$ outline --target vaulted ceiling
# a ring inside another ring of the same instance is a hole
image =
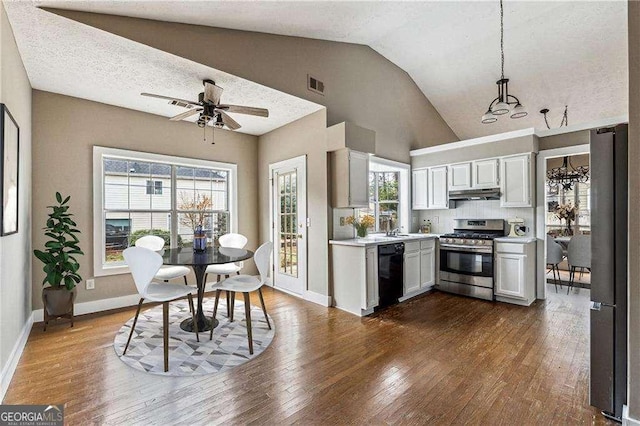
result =
[[[518,96],[530,113],[527,117],[517,120],[503,118],[491,125],[480,124],[480,117],[497,93],[495,82],[500,76],[499,27],[499,2],[329,2],[313,1],[293,2],[173,1],[109,1],[39,1],[40,5],[101,13],[363,44],[368,45],[408,72],[454,132],[463,139],[531,127],[544,128],[544,121],[538,111],[545,107],[550,109],[550,125],[558,126],[565,105],[569,106],[569,124],[587,123],[627,115],[627,16],[626,1],[598,2],[575,1],[557,2],[505,1],[505,74],[510,80],[510,92]],[[149,87],[147,91],[174,90],[176,96],[187,97],[198,89],[196,80],[206,73],[199,66],[161,52],[138,52],[139,47],[98,40],[84,40],[81,29],[78,38],[68,39],[59,28],[55,36],[77,43],[73,49],[85,48],[99,51],[89,62],[107,60],[110,52],[129,61],[125,66],[112,63],[110,67],[117,77],[107,82],[114,93],[118,93],[118,83],[126,78],[143,79],[144,68],[137,62],[136,55],[151,55],[152,71],[162,77],[163,84]],[[76,59],[69,65],[70,77],[56,82],[48,81],[45,76],[48,67],[61,65],[40,59],[59,41],[54,36],[32,34],[35,22],[28,16],[27,5],[33,10],[33,3],[10,3],[7,9],[33,85],[44,90],[91,93],[101,89],[81,78],[78,71],[87,65]],[[117,97],[124,106],[169,115],[168,110],[160,111],[158,106],[122,95]],[[314,105],[291,103],[301,113]],[[261,95],[253,99],[238,99],[239,103],[257,102]],[[47,25],[50,18],[38,18],[38,25]],[[175,76],[179,71],[188,76],[176,81]],[[165,61],[172,66],[164,71]],[[265,91],[263,99],[272,99]],[[100,100],[111,104],[116,100]]]

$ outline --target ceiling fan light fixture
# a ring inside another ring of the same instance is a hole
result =
[[[482,116],[481,121],[484,124],[489,124],[493,123],[497,121],[497,119],[493,114],[491,110],[490,109]]]
[[[522,118],[528,115],[528,113],[524,107],[524,106],[519,103],[517,103],[513,109],[510,118],[515,119]]]

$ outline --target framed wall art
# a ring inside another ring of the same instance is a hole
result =
[[[2,161],[0,167],[1,177],[2,175],[1,183],[0,236],[10,235],[18,232],[18,195],[19,173],[19,127],[5,104],[0,104],[0,149]]]

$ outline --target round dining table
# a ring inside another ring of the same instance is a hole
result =
[[[183,248],[175,248],[165,249],[163,256],[163,264],[175,266],[191,266],[195,272],[198,293],[197,298],[197,311],[195,316],[198,324],[198,331],[201,332],[210,330],[218,325],[218,321],[207,319],[203,311],[202,305],[206,282],[205,281],[206,270],[209,265],[232,263],[238,262],[249,259],[255,255],[251,250],[222,247],[208,247],[204,252],[196,251],[189,247]],[[193,321],[190,317],[181,322],[180,326],[184,331],[194,332]]]

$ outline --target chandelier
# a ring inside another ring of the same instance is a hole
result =
[[[503,1],[500,0],[500,38],[501,60],[501,78],[495,83],[498,87],[498,95],[490,104],[486,113],[482,116],[481,121],[484,124],[490,124],[498,121],[498,116],[502,115],[509,114],[511,119],[515,119],[525,117],[528,113],[517,97],[509,94],[508,89],[508,85],[509,79],[504,77],[504,36]],[[514,105],[513,109],[510,105]]]
[[[565,191],[573,189],[575,183],[586,183],[589,179],[589,166],[583,166],[573,167],[569,161],[569,157],[565,156],[563,159],[563,165],[560,167],[553,168],[547,171],[547,183],[550,189],[556,192],[559,188],[560,185]]]

